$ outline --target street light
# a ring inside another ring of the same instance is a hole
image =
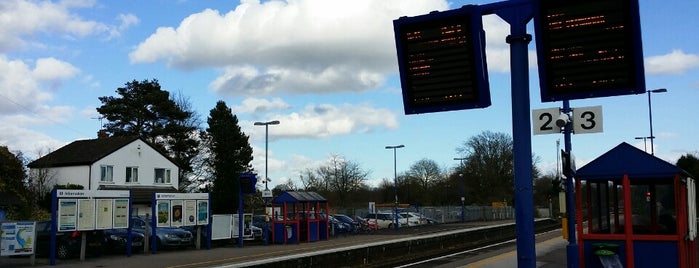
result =
[[[254,125],[259,126],[265,126],[265,192],[269,192],[268,185],[268,179],[269,181],[268,174],[268,129],[269,125],[277,125],[281,123],[277,120],[273,120],[275,121],[261,122],[255,122]]]
[[[651,149],[651,155],[654,155],[654,146],[653,139],[654,141],[653,129],[651,103],[651,93],[662,93],[667,92],[667,89],[663,88],[659,88],[661,89],[647,90],[648,100],[649,121],[650,131],[650,135],[648,138],[650,139]]]
[[[463,161],[467,159],[468,158],[453,158],[453,160],[457,160],[461,162],[461,171],[459,174],[460,179],[462,184],[461,191],[462,196],[461,197],[461,222],[464,223],[465,221],[465,183],[463,171],[464,165]]]
[[[394,229],[398,231],[398,204],[397,185],[397,181],[396,160],[396,149],[400,148],[404,148],[405,146],[401,144],[402,145],[392,146],[386,146],[385,149],[392,149],[394,153],[394,193],[395,197],[394,210]]]
[[[644,151],[647,152],[647,144],[646,142],[649,137],[635,137],[635,139],[640,140],[642,139],[644,142]]]

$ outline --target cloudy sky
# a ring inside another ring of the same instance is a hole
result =
[[[387,0],[341,0],[235,1],[176,0],[138,1],[74,0],[52,1],[4,0],[0,5],[0,144],[32,157],[60,147],[75,140],[95,138],[101,123],[97,110],[100,96],[115,96],[115,90],[131,80],[158,79],[163,89],[188,97],[204,123],[215,102],[222,99],[234,110],[254,149],[254,166],[263,176],[265,159],[265,127],[253,126],[256,121],[280,120],[282,124],[269,127],[269,175],[272,185],[297,178],[300,170],[317,167],[334,154],[343,156],[369,171],[371,184],[393,177],[393,153],[384,146],[405,144],[397,153],[397,169],[400,174],[421,158],[433,159],[446,170],[458,165],[456,149],[471,137],[486,130],[512,134],[509,64],[508,25],[494,15],[482,17],[486,35],[492,106],[488,108],[406,116],[403,112],[392,21],[402,16],[413,16],[456,8],[469,4],[486,4],[494,1]],[[673,163],[684,153],[699,153],[699,120],[695,108],[699,100],[699,39],[696,35],[699,1],[673,0],[668,2],[640,1],[647,89],[668,88],[668,93],[652,94],[655,155]],[[622,142],[628,142],[644,150],[644,142],[634,137],[650,136],[647,94],[570,101],[572,107],[603,106],[603,133],[573,135],[573,150],[579,167]],[[538,164],[545,173],[555,171],[558,134],[532,136],[532,151],[542,159]],[[560,102],[541,103],[536,65],[536,47],[533,41],[529,46],[531,109],[558,107]],[[528,32],[534,34],[532,21]]]

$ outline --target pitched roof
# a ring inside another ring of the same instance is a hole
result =
[[[673,177],[677,174],[683,174],[688,175],[685,171],[678,167],[643,151],[627,143],[623,142],[617,146],[577,170],[575,177],[579,179],[613,179],[620,178],[624,175],[628,175],[632,179],[653,179]]]
[[[62,167],[67,166],[89,165],[107,156],[121,148],[140,138],[135,136],[129,137],[112,137],[87,140],[81,140],[75,141],[28,164],[28,167],[33,168]]]
[[[287,191],[274,198],[273,203],[288,203],[311,202],[323,202],[328,201],[324,197],[319,194],[315,192],[293,191]]]

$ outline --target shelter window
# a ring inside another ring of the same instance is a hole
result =
[[[633,234],[677,234],[677,228],[675,198],[674,188],[671,181],[666,182],[655,182],[631,185],[631,190]]]

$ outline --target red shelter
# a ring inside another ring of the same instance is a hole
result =
[[[676,267],[697,268],[697,258],[696,235],[697,229],[695,191],[694,179],[686,172],[674,165],[636,148],[626,143],[622,143],[581,168],[575,173],[576,185],[576,223],[580,249],[580,267],[604,267],[602,262],[615,261],[626,267],[633,268],[654,267]]]

